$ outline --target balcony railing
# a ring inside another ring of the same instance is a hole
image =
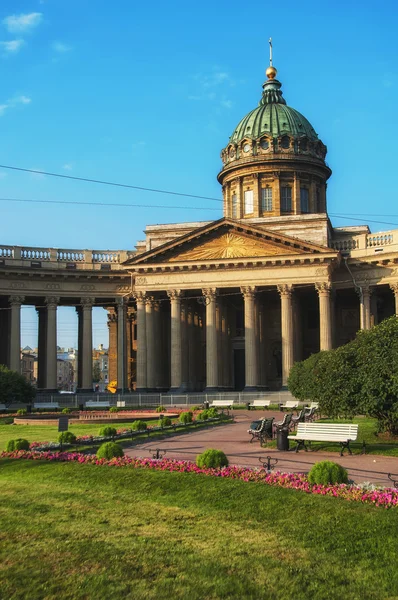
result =
[[[42,248],[26,246],[16,246],[0,245],[0,260],[2,265],[6,264],[25,267],[30,266],[33,268],[39,267],[61,269],[86,269],[98,270],[102,269],[102,265],[107,265],[106,270],[115,270],[119,269],[121,264],[136,254],[136,251],[118,250],[92,250],[48,248]]]

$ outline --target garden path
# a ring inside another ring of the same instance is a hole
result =
[[[347,469],[351,480],[357,483],[367,481],[380,485],[393,485],[387,477],[388,473],[395,473],[398,480],[398,457],[391,457],[376,455],[363,455],[355,454],[351,456],[346,454],[341,458],[337,452],[314,451],[306,452],[302,450],[297,454],[291,450],[287,452],[279,451],[275,448],[261,448],[257,440],[250,444],[250,437],[247,431],[252,421],[266,415],[280,421],[284,416],[279,411],[246,411],[240,410],[234,412],[235,422],[224,426],[200,430],[187,434],[181,434],[158,441],[149,441],[125,449],[125,454],[132,457],[149,457],[153,454],[148,450],[158,448],[167,450],[166,457],[171,458],[195,461],[196,456],[208,448],[216,448],[224,451],[231,464],[242,466],[256,467],[260,466],[259,458],[266,459],[267,455],[279,461],[275,469],[285,472],[308,472],[313,464],[322,460],[329,460],[336,461]]]

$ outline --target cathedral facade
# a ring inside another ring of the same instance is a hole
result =
[[[327,214],[327,181],[332,173],[325,160],[327,150],[307,118],[286,104],[275,67],[269,66],[259,105],[239,122],[221,153],[222,167],[218,177],[223,193],[223,218],[216,221],[147,226],[144,240],[137,243],[135,250],[109,252],[0,246],[0,361],[19,371],[20,311],[22,303],[37,306],[39,324],[39,388],[49,391],[56,389],[56,318],[58,305],[76,306],[79,319],[79,389],[92,390],[92,306],[107,307],[110,337],[109,372],[120,390],[192,392],[206,390],[275,390],[285,387],[292,364],[320,350],[328,350],[350,341],[359,329],[365,329],[398,312],[398,231],[371,233],[367,225],[333,228]]]

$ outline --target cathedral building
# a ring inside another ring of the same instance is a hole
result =
[[[328,350],[350,341],[359,329],[365,329],[398,312],[398,231],[371,233],[367,225],[333,228],[327,213],[327,182],[332,173],[325,161],[327,149],[308,120],[285,101],[275,67],[268,67],[259,105],[240,120],[221,153],[222,165],[218,178],[223,194],[223,217],[215,221],[146,226],[145,237],[132,251],[89,251],[0,246],[0,362],[18,370],[20,343],[20,310],[22,303],[37,306],[39,323],[39,387],[44,390],[55,390],[54,369],[56,365],[56,314],[58,305],[76,306],[79,318],[79,390],[92,390],[92,305],[108,308],[109,342],[109,380],[116,380],[119,390],[192,392],[221,390],[277,390],[285,387],[292,364],[320,350]]]

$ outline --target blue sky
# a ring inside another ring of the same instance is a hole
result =
[[[259,102],[268,56],[268,37],[273,37],[274,60],[287,102],[308,118],[328,148],[328,162],[334,172],[328,187],[328,205],[331,215],[352,215],[348,218],[331,217],[334,225],[369,223],[373,231],[398,228],[398,217],[380,216],[398,214],[395,197],[397,121],[397,3],[390,1],[319,1],[249,2],[228,1],[189,3],[185,1],[155,2],[60,0],[2,0],[0,8],[0,164],[221,198],[216,176],[221,166],[219,155],[238,121]],[[161,205],[166,208],[124,208],[100,206],[18,203],[1,200],[1,243],[65,248],[132,249],[147,224],[220,218],[221,203],[70,181],[0,169],[0,198]],[[170,205],[190,208],[175,210]],[[61,345],[70,344],[60,336]]]

